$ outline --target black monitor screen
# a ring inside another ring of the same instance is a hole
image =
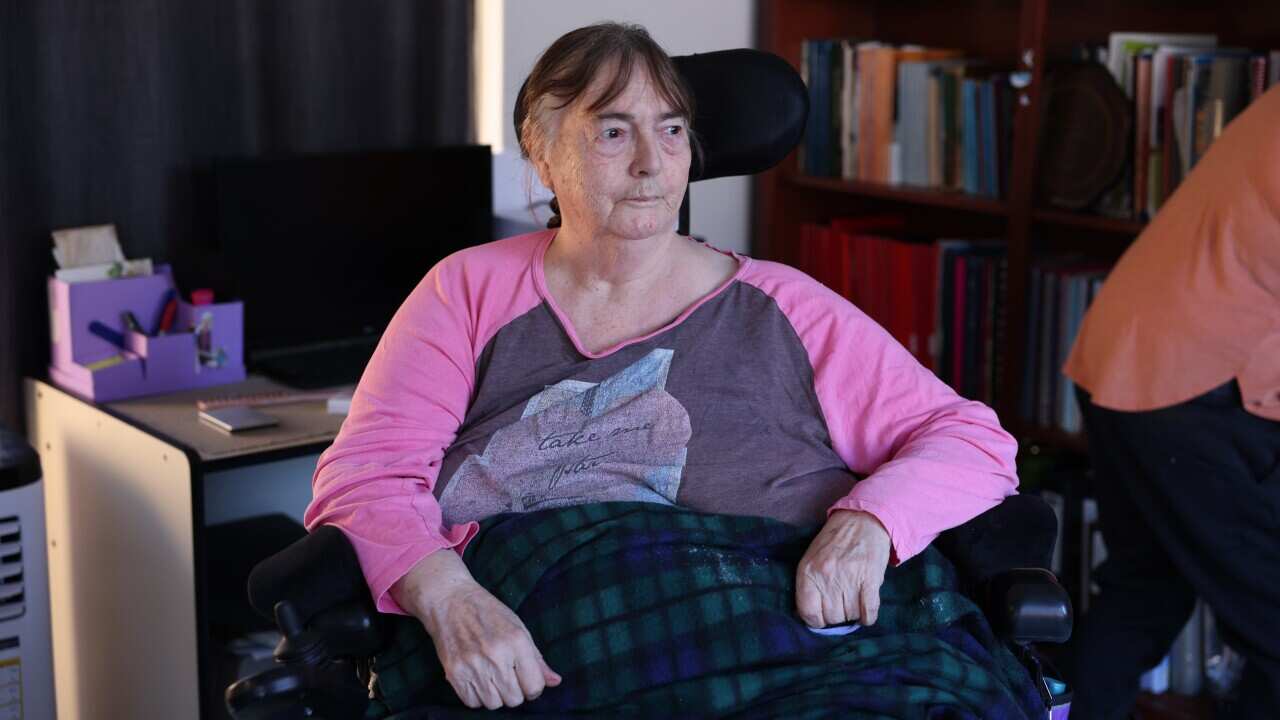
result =
[[[379,336],[400,304],[434,264],[453,251],[490,240],[492,217],[491,160],[488,146],[462,146],[406,151],[329,155],[315,155],[222,162],[214,169],[218,254],[226,270],[226,289],[245,302],[245,347],[251,361],[294,348]]]

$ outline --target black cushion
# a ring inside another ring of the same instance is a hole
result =
[[[258,564],[249,575],[248,588],[250,601],[254,609],[265,617],[274,619],[274,605],[283,600],[290,601],[300,621],[306,623],[319,611],[352,601],[371,602],[367,585],[352,545],[339,528],[325,525]]]
[[[1004,499],[1000,504],[962,525],[942,533],[934,544],[956,565],[960,577],[969,583],[981,583],[1004,571],[1022,568],[1050,568],[1057,533],[1057,519],[1051,508],[1038,495],[1016,494]]]

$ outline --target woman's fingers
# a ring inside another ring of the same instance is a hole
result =
[[[824,626],[837,625],[845,622],[845,611],[840,588],[830,583],[828,578],[823,578],[829,582],[818,582],[819,592],[822,597],[822,605]]]
[[[544,658],[539,653],[538,660],[547,687],[557,687],[562,681],[562,677],[557,673],[546,663]]]
[[[873,516],[859,512],[840,511],[832,514],[806,552],[797,569],[796,584],[796,606],[800,617],[813,628],[857,620],[864,624],[873,624],[878,617],[880,589],[891,549],[888,534]]]
[[[486,709],[493,710],[503,707],[504,703],[501,692],[494,677],[491,675],[482,682],[482,701]]]
[[[880,601],[880,595],[879,591],[882,581],[873,582],[865,580],[860,589],[860,601],[861,605],[860,622],[864,625],[873,625],[877,621]]]
[[[469,680],[463,681],[458,681],[449,679],[460,699],[469,708],[476,709],[480,708],[482,704],[478,690],[474,682]]]
[[[541,660],[532,649],[532,643],[529,652],[523,653],[517,659],[515,667],[515,675],[522,697],[532,700],[540,696],[546,685],[546,678],[542,670]]]
[[[516,666],[513,664],[498,671],[493,678],[493,683],[502,699],[502,704],[508,707],[515,707],[523,703],[526,698],[518,679]]]
[[[818,628],[825,626],[821,597],[807,574],[804,561],[797,574],[796,591],[796,599],[797,611],[802,620],[811,627]]]

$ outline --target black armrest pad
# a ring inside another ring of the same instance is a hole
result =
[[[321,610],[352,601],[361,601],[372,605],[367,585],[354,550],[343,532],[332,526],[322,526],[305,537],[259,563],[249,575],[248,590],[251,604],[260,615],[274,619],[274,607],[279,601],[289,600],[304,623]]]
[[[1019,568],[1050,568],[1057,533],[1057,519],[1051,508],[1038,495],[1016,494],[1007,498],[997,506],[962,525],[942,533],[934,543],[955,564],[960,575],[967,583],[980,584],[1002,572]]]
[[[981,593],[984,611],[997,635],[1003,639],[1019,643],[1044,642],[1062,643],[1070,639],[1073,623],[1073,614],[1069,596],[1048,570],[1027,568],[1002,572],[991,578]]]

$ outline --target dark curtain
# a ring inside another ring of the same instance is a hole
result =
[[[193,271],[207,224],[200,170],[217,158],[289,153],[394,149],[471,141],[471,1],[459,0],[0,0],[0,281],[0,425],[21,427],[21,375],[43,375],[47,363],[48,327],[44,280],[52,270],[50,230],[63,227],[115,222],[126,255],[174,263],[180,284],[184,267]]]

